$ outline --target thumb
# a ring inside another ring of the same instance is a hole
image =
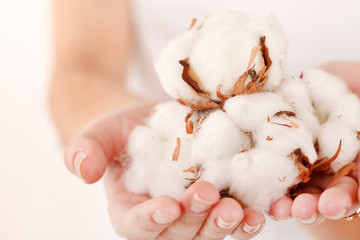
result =
[[[140,105],[123,110],[109,113],[89,123],[82,132],[69,142],[64,151],[64,158],[67,168],[73,173],[81,178],[85,183],[93,183],[97,181],[103,176],[107,166],[107,163],[113,161],[114,158],[125,150],[128,138],[134,127],[142,122],[148,114],[152,105],[149,104],[145,105]]]

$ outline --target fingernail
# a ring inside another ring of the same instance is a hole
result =
[[[232,222],[228,222],[224,220],[220,217],[219,216],[216,220],[216,223],[220,228],[225,229],[229,229],[233,228],[236,225],[238,221],[237,220]]]
[[[286,219],[281,219],[276,216],[271,216],[272,219],[276,221],[280,221],[279,222],[288,220],[290,217],[289,215]]]
[[[190,208],[193,213],[198,214],[202,213],[209,209],[210,207],[214,202],[212,201],[207,201],[200,198],[196,192],[193,196],[192,200],[190,204]]]
[[[86,160],[87,155],[83,152],[79,152],[75,155],[74,162],[75,170],[77,175],[85,182],[86,182],[86,181],[82,175],[81,170],[81,165],[83,162],[85,158]]]
[[[310,224],[314,223],[317,219],[318,215],[317,213],[314,213],[313,216],[308,219],[305,219],[297,218],[299,221],[305,224]]]
[[[246,233],[251,234],[256,232],[260,229],[261,225],[262,224],[259,224],[255,226],[251,226],[246,223],[245,223],[243,227],[242,226],[242,230]]]
[[[337,215],[335,216],[326,216],[328,219],[335,220],[339,219],[344,217],[348,210],[346,209],[342,209],[344,210]]]
[[[176,217],[174,216],[167,216],[163,214],[160,210],[156,210],[153,214],[152,217],[155,222],[159,224],[167,224],[175,220]]]

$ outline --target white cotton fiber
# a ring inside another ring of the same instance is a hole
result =
[[[314,148],[311,131],[307,127],[302,121],[293,117],[285,117],[289,120],[286,120],[281,117],[274,117],[270,119],[270,121],[263,124],[258,127],[254,133],[254,138],[255,146],[261,148],[267,148],[275,150],[283,155],[287,156],[296,149],[301,149],[302,153],[309,158],[310,163],[314,163],[317,158],[317,154]],[[291,126],[291,122],[297,125]]]
[[[198,79],[198,84],[203,91],[207,93],[209,98],[216,101],[220,100],[216,94],[219,87],[222,93],[226,95],[231,94],[234,85],[241,75],[254,65],[254,69],[258,74],[264,66],[264,57],[262,51],[259,51],[255,58],[254,62],[250,62],[250,66],[248,66],[253,48],[260,46],[261,44],[260,38],[265,36],[265,44],[268,48],[269,57],[272,59],[272,65],[268,72],[269,80],[265,84],[264,90],[274,90],[280,83],[283,71],[283,61],[286,53],[287,45],[284,35],[275,17],[271,16],[253,21],[238,13],[216,15],[207,17],[200,27],[193,27],[185,33],[177,38],[167,46],[165,50],[158,56],[155,62],[155,67],[165,91],[171,96],[178,99],[205,101],[205,99],[200,97],[192,91],[190,86],[185,83],[182,77],[183,68],[179,63],[180,60],[188,59],[193,70]]]
[[[360,131],[360,103],[359,98],[356,94],[346,93],[348,94],[344,94],[340,95],[334,103],[329,114],[329,120],[337,120],[335,119],[341,120],[349,124],[354,130],[359,131]]]
[[[227,100],[224,106],[224,109],[228,115],[233,121],[236,124],[245,131],[252,131],[256,129],[256,127],[268,121],[268,118],[281,111],[293,111],[293,109],[285,103],[281,95],[274,93],[268,92],[264,93],[245,95],[239,95]]]
[[[359,148],[359,142],[357,138],[357,134],[347,123],[337,120],[339,121],[331,121],[321,125],[318,141],[320,150],[319,155],[321,157],[325,157],[330,158],[334,156],[341,142],[341,146],[339,155],[336,159],[331,165],[332,171],[336,172],[346,165],[353,161],[358,152]]]
[[[251,141],[248,135],[244,133],[241,129],[237,127],[223,111],[217,110],[208,115],[200,126],[198,131],[195,133],[192,147],[192,153],[193,165],[199,164],[202,169],[201,179],[211,182],[219,189],[223,189],[228,188],[227,170],[228,164],[233,155],[243,150],[251,149]]]
[[[283,196],[288,192],[288,188],[292,186],[298,182],[297,176],[298,170],[293,163],[291,158],[278,153],[270,149],[264,148],[256,148],[249,151],[235,155],[231,160],[230,164],[229,173],[231,176],[231,183],[230,192],[233,194],[245,204],[257,208],[268,211],[271,204]]]
[[[186,99],[197,100],[206,100],[196,95],[182,79],[182,71],[183,67],[179,63],[179,61],[185,59],[190,55],[191,49],[193,45],[197,39],[198,35],[197,31],[193,29],[188,31],[182,35],[173,40],[161,54],[154,63],[155,70],[159,76],[159,78],[164,89],[170,96],[176,99],[182,98]]]
[[[259,45],[259,36],[253,34],[240,28],[241,29],[219,29],[199,38],[190,55],[190,62],[198,77],[203,80],[203,86],[205,90],[211,93],[211,98],[215,100],[219,100],[215,93],[218,86],[221,86],[221,93],[227,95],[231,94],[235,83],[238,79],[247,69],[248,64],[251,54],[252,47]],[[255,60],[255,67],[256,71],[260,71],[263,66],[258,57]],[[247,41],[239,41],[243,38],[247,39]]]
[[[149,127],[153,129],[158,136],[162,138],[168,138],[171,136],[176,138],[181,136],[186,135],[186,131],[185,120],[186,116],[193,110],[191,108],[183,105],[175,101],[168,101],[170,102],[161,103],[157,105],[153,108],[152,115],[148,120]],[[189,119],[190,122],[191,120],[196,128],[196,121],[198,117],[198,113],[194,112]]]
[[[191,152],[193,139],[190,135],[180,138],[181,145],[179,154],[178,158],[175,162],[172,157],[177,144],[177,138],[170,138],[164,146],[163,151],[164,156],[159,163],[151,167],[155,169],[150,179],[148,179],[149,185],[149,192],[151,196],[156,196],[167,195],[175,198],[179,198],[182,193],[191,182],[185,179],[188,178],[193,178],[194,176],[190,173],[184,173],[183,171],[191,167],[190,154]]]
[[[163,151],[165,144],[155,133],[151,128],[144,126],[137,126],[133,131],[129,139],[128,144],[128,152],[133,160],[130,165],[128,170],[124,174],[125,183],[126,187],[130,189],[136,193],[147,193],[149,188],[149,180],[154,174],[156,167],[162,160],[164,155]]]
[[[271,15],[271,16],[264,17],[247,22],[245,26],[249,31],[253,31],[258,36],[266,36],[266,45],[269,50],[269,54],[272,61],[272,65],[269,72],[267,81],[264,87],[264,91],[274,91],[279,85],[286,74],[285,66],[288,43],[277,19],[275,16]]]
[[[287,77],[282,83],[278,89],[277,92],[282,95],[287,104],[288,104],[293,108],[297,118],[305,122],[305,123],[312,133],[314,143],[315,142],[320,124],[316,114],[315,110],[312,105],[308,88],[305,84],[300,78],[296,77]]]
[[[329,116],[329,112],[330,112],[333,106],[334,102],[336,102],[340,95],[344,94],[349,92],[348,88],[342,80],[335,76],[318,69],[310,69],[303,72],[303,80],[308,87],[310,94],[311,99],[318,114],[321,123],[325,122]]]
[[[359,152],[360,118],[360,102],[358,96],[352,94],[342,80],[319,69],[311,69],[304,71],[301,77],[290,77],[285,68],[287,47],[287,42],[279,24],[274,16],[265,17],[254,20],[235,12],[209,16],[202,22],[198,22],[183,34],[174,39],[156,59],[155,69],[165,90],[174,100],[156,105],[146,122],[146,126],[138,126],[132,133],[128,142],[128,153],[132,160],[124,176],[126,187],[132,192],[147,194],[153,197],[166,195],[179,199],[189,186],[198,181],[206,181],[212,184],[225,196],[231,196],[245,205],[268,211],[272,203],[286,195],[291,196],[290,189],[307,182],[318,172],[334,173],[345,175],[352,165],[348,166]]]

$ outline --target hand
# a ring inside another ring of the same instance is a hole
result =
[[[281,199],[274,204],[272,208],[271,214],[281,220],[286,219],[292,215],[301,221],[306,224],[317,224],[321,222],[326,218],[334,220],[339,219],[352,214],[359,207],[360,191],[358,183],[360,179],[359,171],[351,173],[351,176],[347,176],[334,179],[332,175],[318,175],[312,178],[310,182],[301,187],[304,193],[299,195],[293,200],[286,197]],[[330,73],[338,76],[344,79],[348,84],[354,93],[360,95],[360,86],[359,82],[360,76],[360,63],[341,62],[337,63],[331,63],[320,67]],[[360,159],[358,155],[356,160],[358,164],[358,169],[360,169]]]
[[[99,180],[105,174],[105,185],[109,203],[109,212],[112,223],[117,233],[121,236],[132,239],[221,239],[230,234],[236,239],[249,239],[258,234],[264,225],[265,221],[263,214],[258,210],[250,208],[243,209],[238,202],[230,198],[220,199],[219,192],[210,184],[206,182],[197,182],[187,189],[178,201],[172,198],[163,196],[151,199],[149,196],[136,194],[127,191],[122,180],[122,174],[125,169],[127,161],[125,152],[128,137],[132,129],[137,125],[142,123],[149,114],[151,105],[142,105],[125,110],[111,113],[92,122],[78,135],[69,143],[64,152],[66,165],[70,171],[78,176],[86,183],[93,183]]]

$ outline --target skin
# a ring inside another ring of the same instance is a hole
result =
[[[64,153],[65,163],[69,171],[81,178],[84,182],[90,184],[104,178],[109,205],[109,214],[114,228],[119,235],[131,239],[220,239],[230,234],[236,239],[251,239],[260,232],[265,223],[264,215],[256,209],[241,207],[235,200],[228,198],[220,199],[218,191],[208,182],[197,182],[187,189],[178,201],[169,197],[150,198],[146,195],[137,195],[127,191],[120,179],[127,163],[125,148],[129,134],[135,126],[142,123],[153,105],[126,91],[124,87],[124,81],[127,64],[133,49],[132,43],[134,39],[128,2],[124,0],[87,1],[55,0],[56,34],[55,38],[56,58],[54,73],[49,95],[50,107],[56,125],[66,147]],[[291,215],[306,220],[315,213],[332,218],[345,209],[350,209],[357,204],[358,184],[353,178],[345,177],[334,181],[315,181],[305,188],[319,189],[317,193],[306,193],[297,197],[294,201],[288,198],[281,199],[273,205],[270,214],[280,220],[286,219]],[[325,65],[324,69],[332,71],[339,69],[334,73],[345,77],[356,94],[360,92],[355,80],[359,74],[359,64],[351,63],[334,63],[334,65]],[[341,229],[333,227],[326,231],[314,231],[319,236],[328,231],[338,231],[341,235]],[[348,232],[353,233],[354,228],[349,227]],[[327,224],[320,224],[326,228]]]
[[[301,194],[296,198],[291,206],[291,215],[303,221],[307,224],[314,225],[308,229],[319,239],[358,239],[360,235],[359,218],[350,222],[341,218],[351,215],[359,206],[360,192],[359,188],[360,172],[356,171],[347,176],[335,179],[330,175],[320,175],[315,177],[307,184],[303,186],[304,191],[309,193]],[[333,62],[320,66],[320,68],[330,73],[338,76],[345,80],[354,94],[360,95],[360,86],[358,82],[360,78],[360,63],[352,62]],[[289,211],[289,207],[282,206],[276,202],[272,208],[279,209],[283,212]],[[360,160],[358,155],[356,161],[360,170],[359,165]],[[309,223],[309,221],[310,218],[313,222]]]

